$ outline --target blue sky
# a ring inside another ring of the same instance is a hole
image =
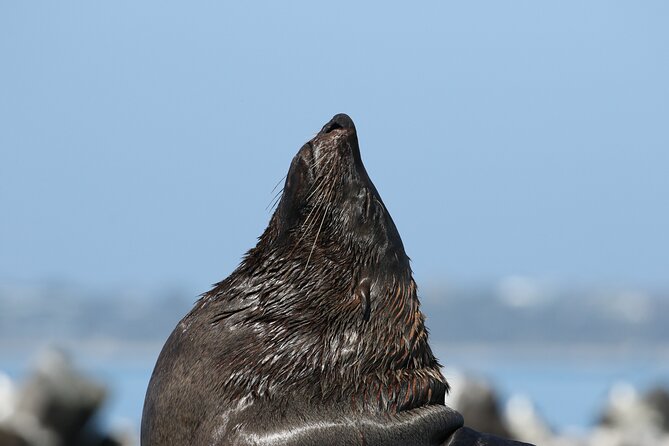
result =
[[[510,275],[536,276],[567,282],[607,283],[668,287],[669,281],[669,3],[662,1],[629,2],[595,1],[534,2],[530,1],[428,2],[410,6],[405,2],[278,2],[256,3],[133,1],[97,2],[1,2],[0,8],[0,279],[35,281],[55,278],[90,284],[181,284],[195,295],[229,274],[267,225],[273,186],[283,177],[295,152],[335,113],[348,112],[357,124],[364,163],[399,227],[419,284],[495,279]]]

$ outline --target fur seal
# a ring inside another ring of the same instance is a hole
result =
[[[430,347],[409,262],[396,226],[362,164],[355,126],[346,114],[337,114],[293,158],[277,208],[257,244],[229,277],[213,286],[173,330],[158,359],[146,394],[140,439],[143,446],[186,445],[418,445],[463,444],[497,444],[464,427],[461,415],[443,404],[449,386]]]

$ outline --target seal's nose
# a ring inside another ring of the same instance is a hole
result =
[[[336,129],[352,129],[355,133],[355,126],[351,118],[347,115],[342,113],[334,116],[322,129],[320,133],[325,134],[330,132]]]

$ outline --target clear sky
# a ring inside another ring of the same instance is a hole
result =
[[[275,184],[282,179],[295,152],[335,113],[346,112],[356,121],[364,162],[401,233],[419,283],[492,280],[513,274],[570,281],[669,287],[669,1],[497,1],[448,2],[180,2],[172,1],[0,2],[0,280],[64,279],[87,284],[181,284],[195,295],[229,274],[266,226]]]

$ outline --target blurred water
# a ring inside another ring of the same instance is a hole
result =
[[[619,357],[604,357],[595,355],[575,358],[557,351],[553,356],[549,350],[538,358],[516,352],[480,352],[463,349],[454,350],[438,344],[435,349],[445,367],[444,373],[454,387],[462,374],[490,379],[504,400],[518,394],[531,398],[550,425],[560,431],[578,432],[585,430],[595,422],[606,401],[607,392],[614,383],[624,381],[632,384],[642,391],[651,386],[659,384],[669,386],[669,360],[665,357],[658,358],[651,355],[642,355]],[[145,392],[152,370],[156,354],[152,352],[144,357],[131,359],[74,357],[79,367],[108,384],[111,391],[110,399],[103,412],[104,421],[111,426],[129,428],[138,433]],[[0,360],[0,369],[18,381],[29,372],[31,361],[27,358],[3,356]]]

